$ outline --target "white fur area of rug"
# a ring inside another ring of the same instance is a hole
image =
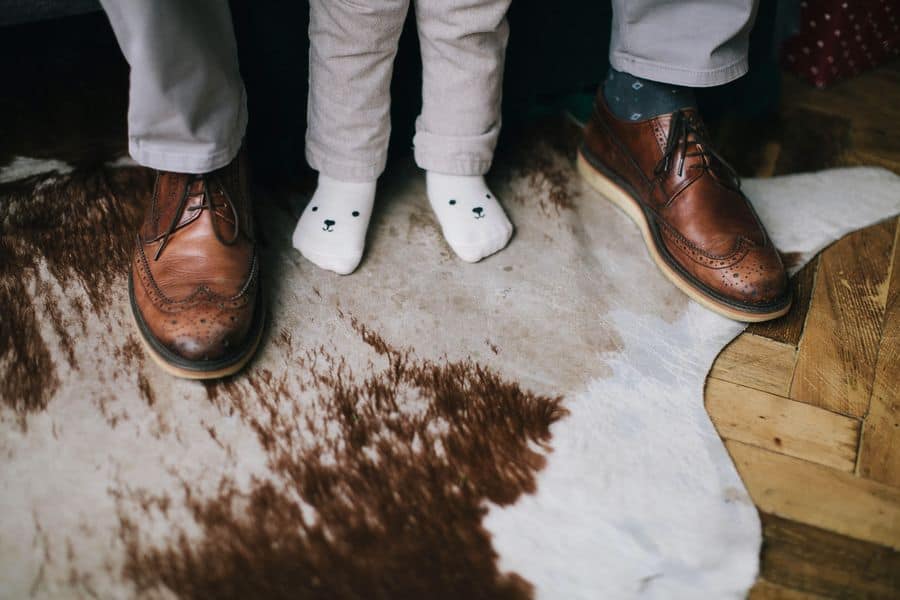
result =
[[[624,351],[608,362],[613,375],[595,379],[565,405],[572,414],[552,427],[554,450],[545,469],[538,475],[538,490],[508,509],[493,508],[486,521],[501,559],[501,569],[525,573],[538,590],[537,597],[550,599],[629,598],[677,599],[745,597],[757,574],[761,535],[757,513],[703,406],[703,389],[706,376],[719,351],[745,327],[690,303],[674,321],[632,309],[646,300],[630,265],[620,263],[616,253],[603,253],[600,268],[610,277],[622,278],[623,288],[630,279],[634,302],[611,311],[604,318],[622,334]],[[900,207],[900,177],[879,168],[845,168],[814,173],[744,181],[744,189],[781,252],[802,253],[795,271],[826,246],[847,233],[896,214]],[[619,215],[607,215],[606,227],[627,229],[635,239],[639,232]]]
[[[689,301],[656,270],[633,223],[579,179],[569,158],[548,144],[536,143],[539,165],[500,164],[490,181],[517,229],[509,248],[473,266],[455,258],[428,207],[422,174],[409,163],[394,164],[379,192],[364,261],[353,276],[343,277],[317,269],[290,247],[299,203],[269,202],[262,222],[271,329],[258,356],[239,378],[208,385],[172,379],[143,357],[131,321],[125,273],[116,271],[98,282],[50,254],[15,272],[19,305],[45,318],[15,317],[30,328],[28,344],[14,350],[46,368],[41,382],[12,367],[14,356],[0,347],[0,598],[161,597],[384,597],[597,599],[742,598],[755,580],[761,539],[758,515],[703,407],[703,381],[718,352],[744,328]],[[810,257],[840,236],[900,212],[900,178],[882,169],[853,168],[743,182],[778,248]],[[39,224],[46,198],[71,177],[62,172],[5,202],[32,203]],[[26,206],[13,206],[1,223],[13,249],[41,251],[14,227],[28,222]],[[108,173],[98,182],[79,173],[111,213],[123,200]],[[47,397],[24,408],[10,389],[38,390]],[[103,230],[88,218],[78,231]]]

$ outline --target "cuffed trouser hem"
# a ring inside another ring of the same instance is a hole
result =
[[[240,109],[234,131],[224,143],[168,143],[163,141],[147,140],[137,137],[129,137],[129,154],[138,164],[157,170],[196,174],[208,173],[228,165],[236,158],[243,143],[248,119],[246,103],[246,94],[242,93]]]
[[[356,163],[335,159],[307,139],[305,153],[306,159],[311,168],[321,173],[339,181],[364,183],[374,181],[382,174],[386,166],[387,156],[386,152],[379,154],[372,163]]]
[[[417,131],[413,140],[415,161],[420,168],[427,170],[450,175],[483,175],[490,169],[501,124],[498,123],[486,133],[472,136],[444,136],[421,130]],[[421,126],[421,117],[416,125]]]
[[[487,160],[474,157],[438,155],[428,154],[416,149],[415,154],[416,165],[425,170],[448,175],[464,175],[468,176],[483,175],[490,170],[492,160]]]
[[[637,77],[663,83],[699,88],[723,85],[739,78],[746,74],[749,68],[748,59],[744,57],[730,64],[720,67],[702,70],[688,69],[674,65],[644,60],[620,52],[610,53],[610,63],[616,70],[625,72]]]

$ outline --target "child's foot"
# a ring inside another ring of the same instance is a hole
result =
[[[482,176],[462,176],[441,174],[429,171],[426,175],[427,192],[430,203],[441,225],[445,239],[458,256],[467,262],[476,262],[504,248],[508,243],[513,231],[513,227],[495,196],[488,188]]]
[[[376,185],[375,181],[362,183],[338,181],[320,173],[316,191],[299,220],[293,234],[292,243],[307,259],[322,268],[341,274],[349,274],[358,266],[364,250],[366,233],[370,219],[374,202]]]

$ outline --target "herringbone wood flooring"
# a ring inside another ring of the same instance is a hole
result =
[[[785,318],[766,324],[752,325],[719,354],[706,383],[706,407],[762,516],[764,536],[760,576],[751,599],[868,598],[900,598],[900,275],[900,219],[896,218],[851,234],[831,246],[794,276],[795,306]],[[726,156],[732,155],[744,174],[764,176],[844,165],[873,164],[900,171],[900,66],[897,62],[826,90],[814,90],[786,76],[781,115],[763,124],[724,122],[715,127]],[[750,146],[760,151],[741,155]]]

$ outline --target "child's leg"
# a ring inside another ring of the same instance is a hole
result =
[[[423,64],[423,110],[417,121],[417,132],[414,140],[416,163],[427,172],[427,185],[429,200],[441,224],[446,239],[457,254],[466,261],[475,262],[505,247],[511,237],[513,228],[493,193],[486,186],[483,177],[490,167],[499,131],[502,78],[508,31],[506,15],[511,0],[414,0]]]
[[[390,128],[390,80],[399,38],[410,0],[367,0],[351,3],[340,0],[310,0],[310,82],[306,155],[309,164],[320,173],[317,190],[302,215],[293,236],[293,244],[305,257],[321,267],[343,274],[352,272],[361,260],[375,193],[375,183],[385,166]]]

